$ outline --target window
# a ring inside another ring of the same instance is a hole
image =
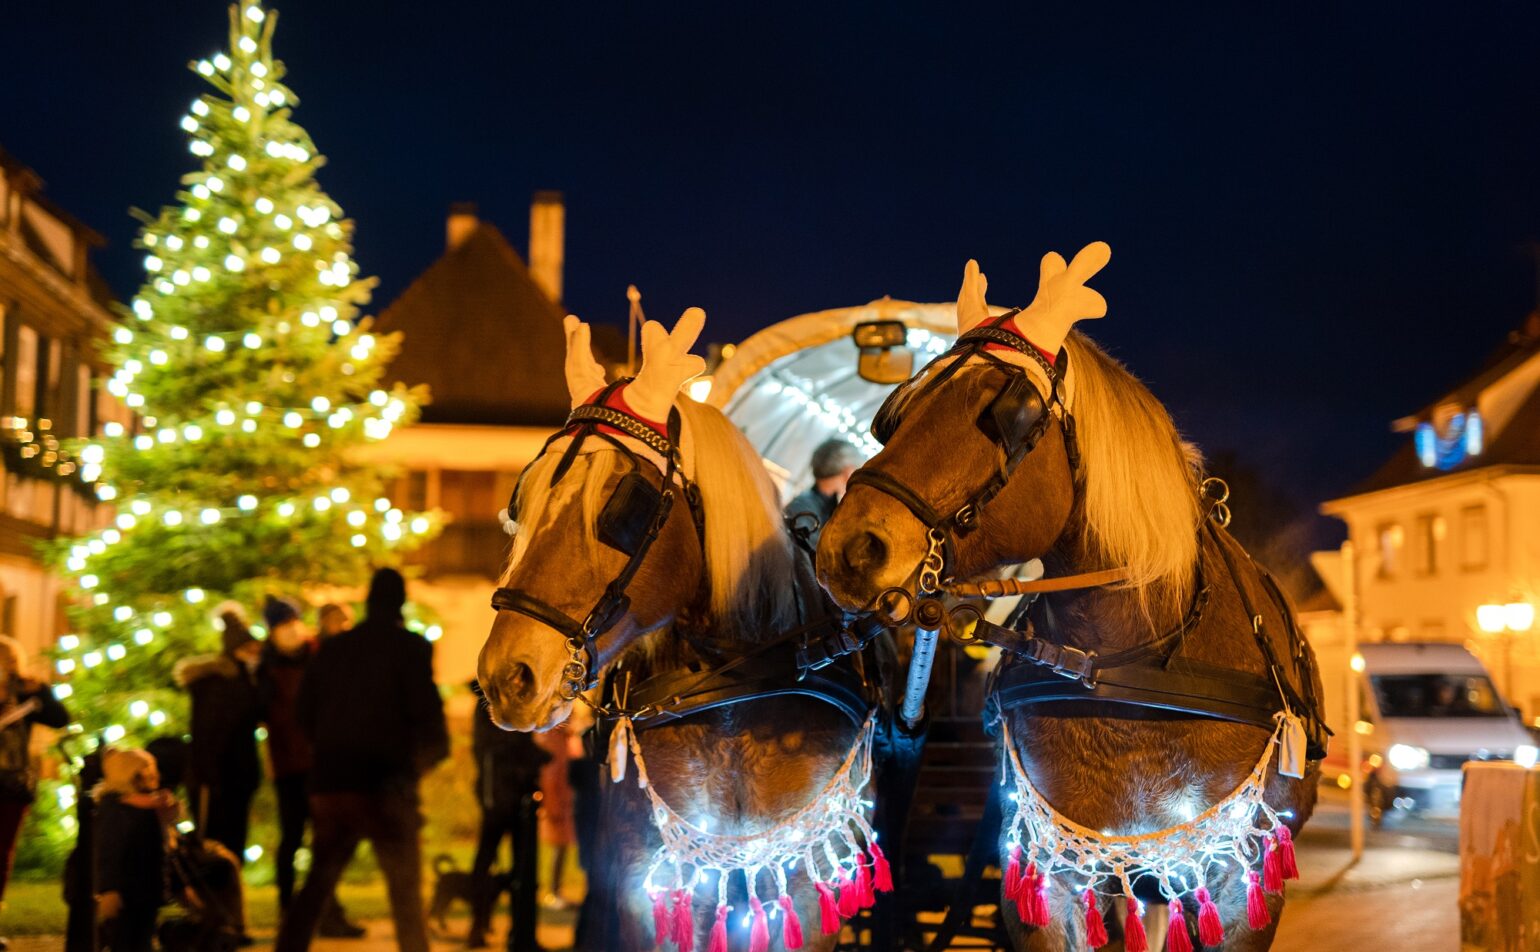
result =
[[[1483,503],[1462,508],[1460,515],[1460,564],[1463,571],[1477,571],[1485,568],[1488,564],[1489,536],[1486,507]]]
[[[1374,675],[1371,680],[1381,714],[1387,718],[1508,717],[1508,712],[1486,675],[1440,674]]]
[[[38,386],[38,336],[35,330],[29,326],[22,324],[17,327],[15,373],[15,389],[13,397],[13,415],[32,421],[36,407],[36,398]]]
[[[1395,577],[1398,571],[1399,553],[1404,540],[1404,531],[1400,525],[1393,523],[1384,523],[1377,528],[1377,537],[1380,560],[1378,576],[1387,579]]]
[[[1447,531],[1442,517],[1430,513],[1417,516],[1415,524],[1413,547],[1414,570],[1418,575],[1429,576],[1437,574],[1439,567],[1439,545]]]

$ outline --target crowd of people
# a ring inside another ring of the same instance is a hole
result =
[[[431,644],[404,624],[405,584],[399,573],[383,568],[372,578],[363,619],[355,625],[347,605],[322,605],[312,631],[302,604],[274,594],[261,606],[266,639],[256,638],[244,607],[231,601],[215,611],[221,651],[178,661],[173,678],[189,695],[191,714],[188,738],[160,738],[143,748],[104,747],[93,760],[92,810],[65,886],[74,921],[93,925],[99,946],[117,952],[148,952],[158,938],[161,949],[224,949],[249,943],[240,871],[249,854],[251,806],[263,780],[259,737],[264,729],[267,766],[277,805],[279,839],[273,852],[280,913],[276,952],[305,951],[314,937],[361,937],[366,930],[349,920],[335,893],[360,841],[368,840],[387,887],[397,946],[405,952],[427,952],[429,935],[423,900],[420,779],[450,753],[442,696],[434,680]],[[470,877],[470,948],[485,947],[497,898],[506,890],[511,900],[510,952],[534,952],[537,911],[537,840],[555,847],[549,902],[558,902],[563,858],[574,840],[568,761],[582,752],[573,734],[558,731],[541,740],[501,731],[478,709],[472,736],[482,828]],[[29,724],[65,725],[70,716],[42,683],[10,677],[10,703],[0,714],[0,848],[9,848],[32,792],[31,777],[20,777],[10,808],[6,754],[14,747],[25,765]],[[0,639],[0,674],[21,669],[9,640]],[[502,840],[511,839],[512,871],[496,873]],[[311,862],[302,877],[295,863],[309,829]]]

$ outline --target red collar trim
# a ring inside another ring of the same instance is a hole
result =
[[[623,397],[627,385],[614,389],[602,404],[609,408],[623,413],[642,423],[665,437],[669,437],[667,424],[645,418],[636,413]],[[621,430],[600,423],[597,427],[598,432],[614,435],[625,435]],[[604,389],[593,392],[584,402],[585,405],[594,404]]]
[[[992,325],[1014,333],[1026,340],[1027,337],[1020,328],[1015,319],[1011,317],[1003,320],[996,320]],[[1051,353],[1034,343],[1032,345],[1051,366],[1057,366],[1057,354]],[[1013,349],[1003,344],[985,343],[984,348],[988,350],[1009,352]]]

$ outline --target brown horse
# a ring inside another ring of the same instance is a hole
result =
[[[1203,671],[1272,684],[1267,649],[1279,658],[1280,693],[1308,703],[1321,695],[1313,657],[1298,639],[1287,603],[1214,518],[1213,501],[1204,499],[1200,463],[1156,398],[1130,372],[1069,326],[1076,318],[1100,316],[1106,304],[1083,284],[1106,260],[1105,246],[1093,246],[1067,268],[1056,254],[1046,259],[1039,298],[1028,310],[991,317],[983,302],[983,278],[970,261],[959,303],[960,333],[983,327],[896,392],[874,427],[887,444],[860,472],[822,535],[817,561],[820,580],[837,601],[851,611],[869,605],[887,588],[915,591],[911,581],[926,558],[945,563],[926,587],[998,573],[1003,567],[1041,558],[1047,579],[1111,570],[1068,590],[1039,594],[1015,647],[1045,651],[1061,670],[1028,686],[1049,699],[999,714],[1010,747],[1001,757],[1018,765],[1044,804],[1090,837],[1133,837],[1187,824],[1243,786],[1273,743],[1269,727],[1096,697],[1073,678],[1091,663],[1157,645],[1153,663],[1175,676]],[[1271,893],[1247,886],[1263,862],[1259,852],[1190,863],[1174,860],[1136,878],[1102,866],[1074,877],[1042,878],[1012,862],[1023,804],[1007,819],[999,848],[1008,899],[1002,908],[1017,949],[1054,950],[1102,944],[1103,916],[1114,937],[1136,894],[1151,905],[1137,924],[1123,926],[1129,949],[1158,948],[1173,917],[1170,950],[1199,947],[1195,934],[1231,951],[1268,949],[1284,902],[1274,866],[1267,869]],[[1277,811],[1289,833],[1262,822],[1250,849],[1292,851],[1292,832],[1309,817],[1315,801],[1320,760],[1311,758],[1301,779],[1279,775],[1276,762],[1258,773],[1256,816]],[[1040,671],[1002,640],[1007,658],[998,678]],[[1235,806],[1232,813],[1250,827],[1249,806]],[[1032,910],[1037,892],[1048,902]]]
[[[748,650],[800,625],[826,604],[806,556],[796,551],[779,514],[776,493],[756,452],[719,410],[674,395],[693,369],[684,355],[693,341],[688,313],[671,341],[652,321],[644,331],[644,365],[634,384],[600,391],[636,421],[678,419],[677,467],[658,452],[656,441],[616,429],[591,437],[573,454],[571,434],[555,439],[525,471],[511,516],[518,528],[502,587],[549,609],[520,610],[501,605],[480,657],[479,674],[493,717],[505,730],[547,730],[569,717],[575,697],[565,681],[587,688],[601,670],[634,686],[658,672],[704,670],[721,663],[718,653]],[[832,706],[796,696],[778,696],[719,707],[637,731],[651,787],[680,819],[713,834],[753,836],[803,808],[835,777],[862,735],[859,726]],[[585,948],[651,950],[659,931],[656,881],[643,885],[660,840],[647,796],[629,782],[606,785],[597,849],[605,868],[591,871],[592,908],[613,920],[586,938]],[[627,553],[614,547],[611,505],[638,474],[658,493],[671,489],[679,503],[667,508],[653,540],[623,586],[626,602],[595,631],[595,657],[581,662],[558,626],[583,619],[630,566]],[[806,878],[775,867],[758,870],[756,888],[769,917],[769,947],[783,949],[789,908],[776,905],[779,878],[802,924],[805,949],[831,949],[838,935],[822,935],[820,897]],[[584,404],[603,374],[584,364],[587,331],[570,318],[568,376],[576,407]],[[725,920],[731,949],[748,948],[755,924],[741,875],[726,894],[736,913]],[[673,936],[680,949],[707,947],[717,886],[708,879],[693,900],[704,915],[689,919],[688,937]],[[651,373],[672,347],[677,373],[660,384]],[[698,488],[698,505],[685,503]]]

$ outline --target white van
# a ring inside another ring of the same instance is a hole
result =
[[[1457,813],[1464,763],[1471,760],[1513,760],[1529,768],[1536,763],[1537,749],[1515,713],[1503,701],[1481,663],[1461,645],[1445,643],[1362,644],[1364,690],[1360,731],[1365,733],[1366,777],[1365,796],[1372,824],[1377,828],[1396,811]]]

